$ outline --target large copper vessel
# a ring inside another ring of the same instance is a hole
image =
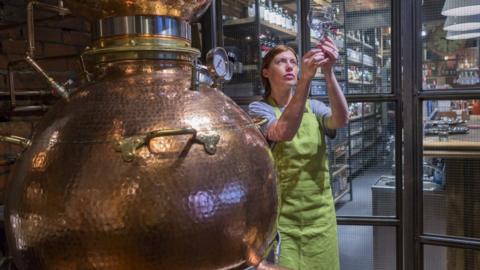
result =
[[[231,100],[217,89],[201,83],[192,74],[192,63],[200,52],[190,47],[190,30],[187,20],[196,16],[208,6],[210,0],[200,1],[142,0],[132,1],[64,0],[65,4],[73,12],[96,14],[96,42],[83,55],[83,61],[93,81],[70,95],[69,100],[59,101],[38,125],[30,146],[16,165],[9,182],[6,212],[5,216],[9,248],[18,269],[86,270],[91,269],[123,270],[128,269],[231,269],[259,263],[273,237],[277,210],[276,178],[271,154],[266,142],[251,119]],[[176,13],[165,13],[164,6]]]

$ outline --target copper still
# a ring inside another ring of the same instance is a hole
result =
[[[95,42],[82,54],[82,60],[92,81],[56,104],[38,125],[30,144],[19,139],[28,148],[17,162],[9,180],[5,217],[9,250],[18,269],[84,270],[89,269],[115,270],[138,269],[230,269],[259,264],[274,236],[277,211],[276,175],[269,147],[254,123],[243,110],[216,88],[211,86],[212,81],[198,80],[204,72],[194,63],[200,52],[191,47],[189,20],[199,16],[209,5],[211,0],[196,1],[148,0],[64,0],[65,6],[73,13],[94,20]]]

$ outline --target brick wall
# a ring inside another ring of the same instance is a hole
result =
[[[35,57],[42,68],[61,84],[69,79],[76,81],[81,80],[81,66],[77,57],[64,58],[61,56],[72,55],[78,55],[90,42],[90,26],[85,20],[71,16],[60,17],[54,13],[45,11],[35,8]],[[7,68],[17,61],[24,59],[27,48],[26,10],[27,0],[2,0],[0,4],[0,135],[17,135],[27,137],[31,136],[33,128],[40,117],[44,114],[45,110],[25,112],[14,112],[8,92]],[[17,92],[37,90],[51,92],[51,89],[42,77],[35,72],[24,62],[20,62],[16,65],[12,66],[15,71],[15,87]],[[5,161],[18,155],[22,148],[0,142],[0,203],[2,199],[4,187],[11,166],[5,166]],[[57,97],[48,94],[39,96],[16,96],[16,108],[35,105],[51,105],[58,101]],[[59,1],[42,0],[43,3],[55,4]],[[61,57],[54,59],[47,59],[50,57]]]

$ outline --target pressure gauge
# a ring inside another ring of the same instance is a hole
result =
[[[227,63],[227,70],[226,74],[224,78],[224,80],[228,82],[229,81],[231,80],[233,76],[234,66],[233,62],[229,61]]]
[[[228,59],[227,53],[224,49],[220,47],[216,47],[208,52],[206,58],[208,70],[210,74],[214,79],[214,81],[218,82],[222,82],[229,81],[233,74],[233,69],[231,64]]]

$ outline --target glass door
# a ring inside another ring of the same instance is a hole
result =
[[[341,270],[372,269],[402,269],[402,239],[400,207],[401,203],[401,151],[397,151],[401,138],[399,96],[392,87],[393,63],[399,59],[392,59],[392,26],[392,1],[323,1],[311,0],[308,8],[332,7],[335,13],[333,27],[329,35],[339,50],[340,57],[334,70],[335,75],[347,99],[349,107],[350,121],[347,127],[337,131],[337,137],[328,141],[331,178],[331,184],[337,215]],[[327,84],[320,68],[311,86],[311,97],[329,103]],[[313,31],[308,31],[311,37],[307,45],[307,50],[315,47],[319,44]]]
[[[309,1],[277,0],[235,1],[223,0],[217,13],[222,22],[223,42],[232,60],[236,61],[236,70],[232,81],[224,86],[225,93],[245,108],[251,102],[262,98],[263,90],[260,79],[261,58],[273,47],[281,43],[293,47],[300,57],[318,44],[319,40],[308,28],[307,17],[310,8],[321,6],[332,7],[335,14],[331,36],[340,53],[334,72],[349,103],[350,121],[347,127],[337,130],[337,136],[328,142],[328,152],[332,191],[336,207],[341,266],[341,270],[402,269],[402,188],[402,129],[401,94],[396,86],[399,81],[399,56],[391,52],[399,49],[400,38],[395,29],[399,27],[399,22],[394,20],[395,16],[393,5],[398,1],[384,0],[358,1],[330,0],[313,0]],[[311,98],[320,100],[328,105],[329,100],[326,82],[320,68],[311,85]]]
[[[405,165],[410,169],[405,177],[405,195],[412,199],[410,207],[414,210],[406,217],[413,228],[408,234],[406,239],[412,239],[406,244],[416,252],[406,255],[414,263],[407,269],[471,270],[480,268],[480,185],[480,132],[478,128],[480,121],[480,82],[479,78],[480,26],[480,1],[443,0],[427,0],[423,1],[404,2],[404,12],[416,14],[415,18],[404,26],[413,29],[405,38],[403,54],[412,61],[406,61],[404,72],[412,76],[410,81],[404,80],[406,110],[410,111],[411,119],[406,118],[405,133]]]

